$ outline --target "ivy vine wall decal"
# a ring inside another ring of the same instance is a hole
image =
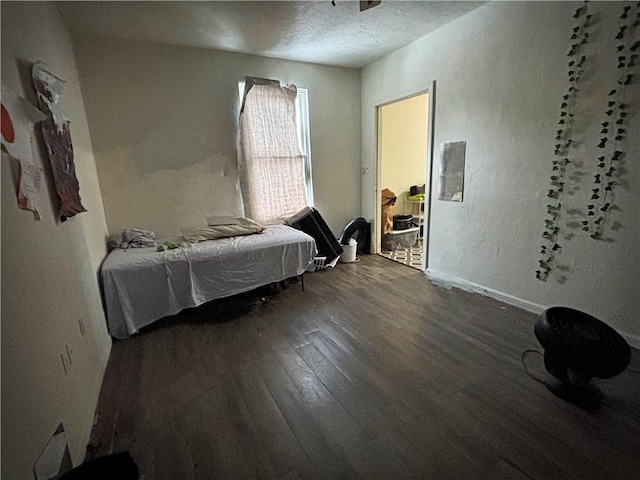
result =
[[[601,124],[600,137],[597,147],[601,152],[596,160],[597,169],[594,175],[591,192],[591,202],[587,206],[587,219],[582,221],[582,230],[589,232],[591,238],[598,240],[604,238],[607,215],[615,206],[615,187],[617,183],[619,169],[618,165],[625,155],[622,145],[627,133],[628,106],[625,102],[626,88],[634,79],[640,45],[640,41],[634,41],[636,29],[640,23],[640,3],[636,3],[634,7],[624,4],[619,18],[621,23],[615,39],[617,40],[616,53],[616,67],[618,71],[617,85],[609,92],[604,116],[604,120]]]
[[[625,156],[623,144],[627,133],[627,122],[630,108],[626,100],[626,88],[634,79],[640,52],[640,41],[636,40],[636,32],[640,22],[640,1],[631,5],[624,1],[619,19],[619,28],[615,37],[616,47],[614,58],[617,71],[616,82],[608,91],[595,154],[591,167],[595,168],[585,213],[580,213],[579,227],[593,239],[600,240],[605,239],[605,226],[608,216],[615,208],[615,187],[619,184],[623,170],[619,166]],[[556,267],[557,259],[562,250],[561,239],[570,237],[561,235],[562,228],[569,225],[562,222],[563,201],[567,185],[567,167],[574,157],[576,144],[574,136],[579,127],[588,125],[593,118],[587,115],[576,117],[576,107],[586,63],[590,58],[586,53],[586,47],[589,41],[593,15],[589,13],[589,2],[585,1],[574,13],[575,24],[571,33],[571,43],[568,53],[567,71],[569,86],[560,106],[560,115],[556,132],[550,186],[546,195],[549,200],[546,211],[536,278],[545,282]]]
[[[588,41],[592,17],[588,12],[588,1],[586,3],[576,10],[573,18],[577,19],[578,25],[574,26],[571,37],[572,42],[568,54],[568,73],[569,86],[560,106],[560,116],[556,133],[554,151],[554,158],[552,162],[552,173],[550,177],[550,188],[547,193],[549,200],[547,207],[547,215],[544,221],[543,242],[540,252],[539,268],[536,272],[536,278],[546,281],[555,266],[556,258],[562,248],[560,242],[560,229],[563,197],[565,190],[567,166],[570,162],[569,155],[574,141],[572,137],[575,125],[575,108],[580,86],[580,81],[584,72],[586,57],[583,52]]]

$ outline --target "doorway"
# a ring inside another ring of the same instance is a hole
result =
[[[377,106],[377,182],[378,190],[376,211],[379,228],[376,234],[377,253],[387,258],[420,270],[425,271],[428,263],[428,239],[431,159],[432,105],[432,92],[427,91]]]

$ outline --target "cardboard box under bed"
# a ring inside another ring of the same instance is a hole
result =
[[[284,225],[268,226],[263,233],[205,241],[193,244],[186,243],[184,248],[157,252],[155,248],[116,249],[109,253],[102,266],[101,271],[109,332],[115,338],[125,338],[157,320],[177,313],[183,309],[197,306],[209,301],[245,292],[261,286],[303,274],[312,262],[316,252],[315,240],[303,232]]]

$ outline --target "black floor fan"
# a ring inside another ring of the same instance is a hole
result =
[[[585,313],[566,307],[551,307],[542,313],[534,328],[537,339],[544,348],[544,361],[548,374],[544,382],[554,394],[582,408],[595,409],[600,405],[601,397],[600,389],[591,383],[591,379],[595,377],[605,379],[613,377],[624,371],[629,364],[631,356],[630,347],[620,334],[603,322]]]

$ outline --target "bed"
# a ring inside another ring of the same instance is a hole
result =
[[[245,292],[261,286],[303,274],[312,262],[316,251],[315,240],[303,232],[285,225],[267,226],[262,233],[191,243],[184,242],[184,248],[157,252],[155,247],[122,249],[112,250],[103,262],[101,273],[109,333],[116,338],[126,338],[159,319],[177,313],[183,309],[197,306],[209,301]]]

